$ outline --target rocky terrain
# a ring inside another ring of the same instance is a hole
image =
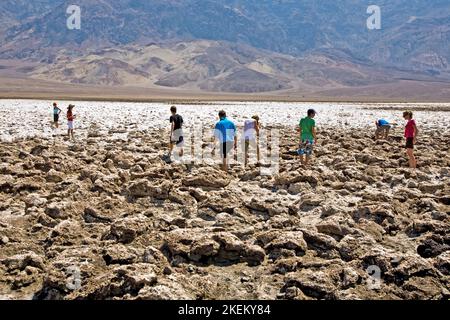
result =
[[[417,149],[419,167],[415,172],[407,168],[401,129],[395,130],[390,140],[374,142],[371,118],[354,115],[393,116],[401,111],[394,106],[374,106],[342,108],[318,105],[319,142],[312,167],[302,167],[296,155],[295,124],[308,105],[229,105],[227,110],[245,115],[259,109],[265,129],[277,128],[281,133],[279,173],[270,176],[262,175],[259,167],[251,164],[247,169],[235,164],[228,175],[218,170],[218,165],[167,163],[162,156],[167,151],[167,130],[155,120],[167,111],[167,106],[148,106],[132,117],[133,106],[118,104],[84,110],[80,119],[98,120],[91,112],[116,120],[104,134],[98,125],[86,122],[76,129],[76,142],[68,142],[63,136],[64,128],[46,135],[35,133],[49,125],[38,117],[49,112],[34,106],[35,112],[26,112],[9,101],[0,108],[1,143],[0,190],[0,298],[9,299],[450,299],[450,164],[448,120],[448,106],[413,106],[422,130]],[[223,106],[181,106],[187,117],[190,110],[205,122],[213,121],[214,112]],[[12,123],[11,118],[19,119],[22,126]],[[14,102],[24,106],[35,102]]]

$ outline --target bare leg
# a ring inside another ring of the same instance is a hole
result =
[[[223,165],[222,167],[223,171],[228,172],[227,158],[225,156],[223,159]]]
[[[410,168],[416,169],[415,168],[417,167],[417,163],[416,159],[414,155],[413,149],[407,149],[407,153],[409,158],[409,164]]]
[[[306,155],[305,159],[305,163],[304,163],[306,167],[308,165],[310,160],[311,156]]]
[[[257,162],[260,163],[260,153],[259,138],[257,141],[257,147],[256,145],[257,151]]]
[[[300,155],[300,160],[302,164],[305,164],[305,156],[304,155]]]
[[[245,161],[245,167],[247,167],[248,166],[249,154],[248,155],[249,149],[249,141],[247,140],[246,139],[244,147]]]

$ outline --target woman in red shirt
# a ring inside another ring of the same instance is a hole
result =
[[[413,113],[410,111],[405,111],[403,114],[404,119],[408,122],[407,123],[405,127],[405,132],[406,144],[405,146],[407,154],[409,158],[409,165],[412,169],[417,167],[417,163],[416,159],[414,155],[414,146],[417,142],[418,128],[417,128],[415,120],[413,120]]]
[[[73,130],[74,129],[73,122],[75,118],[75,116],[73,113],[73,108],[76,106],[72,105],[69,105],[67,113],[68,127],[68,134],[69,140],[72,139],[72,140],[74,139],[74,135]]]

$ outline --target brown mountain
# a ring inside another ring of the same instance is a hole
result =
[[[11,1],[0,1],[0,17],[4,23],[0,28],[0,68],[0,77],[5,75],[75,84],[153,88],[172,88],[203,91],[244,93],[265,92],[293,92],[300,95],[311,92],[334,92],[345,89],[347,93],[382,86],[395,89],[394,83],[404,86],[423,83],[432,90],[432,83],[450,84],[450,4],[448,0],[435,0],[431,3],[420,0],[381,0],[377,3],[382,9],[382,30],[370,31],[366,28],[367,8],[371,1],[345,0],[339,2],[312,0],[182,0],[78,0],[82,10],[82,29],[74,31],[66,28],[66,7],[73,2],[66,0]]]
[[[306,56],[301,58],[267,51],[247,46],[224,42],[202,40],[178,43],[164,43],[145,46],[128,46],[112,49],[92,51],[80,57],[70,58],[64,53],[57,55],[51,65],[41,64],[29,70],[28,75],[34,78],[81,84],[144,87],[153,87],[158,86],[221,92],[261,92],[291,89],[300,89],[304,91],[310,91],[316,88],[329,89],[351,86],[359,86],[394,81],[392,71],[352,63],[345,59],[327,54]]]

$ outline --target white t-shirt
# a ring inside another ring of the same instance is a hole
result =
[[[252,120],[254,119],[250,120],[246,120],[244,124],[244,139],[247,140],[255,140],[256,132],[256,120]]]

